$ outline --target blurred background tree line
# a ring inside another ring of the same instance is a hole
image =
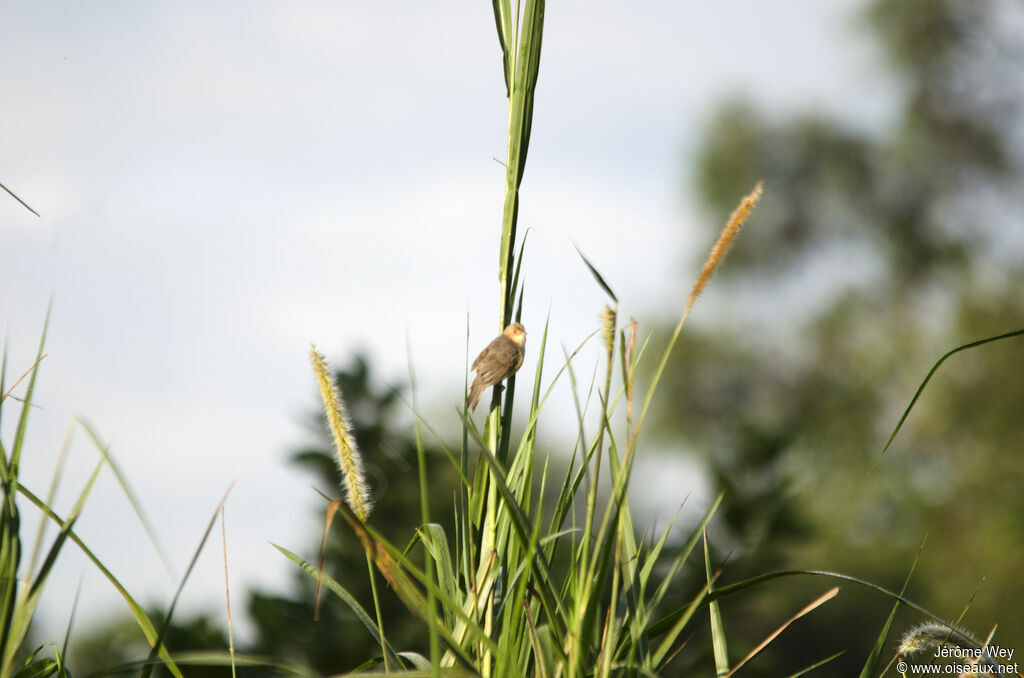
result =
[[[940,370],[886,457],[879,458],[884,442],[926,371],[941,354],[958,344],[1024,327],[1024,230],[1021,226],[1024,146],[1024,11],[1019,4],[997,0],[876,0],[862,19],[903,87],[902,101],[888,128],[865,131],[815,112],[775,120],[747,101],[727,102],[713,117],[696,162],[697,193],[709,212],[707,242],[741,195],[764,178],[766,195],[701,307],[706,311],[681,336],[661,392],[656,435],[664,446],[700,458],[712,489],[727,492],[712,535],[719,563],[729,556],[720,584],[779,568],[841,571],[898,591],[923,541],[924,549],[907,596],[949,620],[971,605],[962,623],[983,636],[998,622],[996,644],[1023,646],[1024,556],[1024,419],[1024,340],[1014,339],[960,354]],[[245,652],[298,662],[327,674],[352,669],[377,652],[368,634],[336,597],[325,596],[320,622],[313,622],[311,578],[298,572],[288,591],[248,591],[247,608],[257,634]],[[419,514],[414,445],[395,392],[375,390],[367,363],[361,359],[337,375],[354,420],[359,445],[379,466],[370,479],[387,498],[377,503],[372,522],[400,544],[410,541]],[[780,676],[841,650],[848,652],[817,675],[851,675],[860,669],[892,603],[883,597],[846,584],[840,597],[787,630],[746,674]],[[744,653],[827,586],[824,581],[807,578],[775,582],[721,601],[732,654]],[[80,673],[146,655],[133,622],[127,621],[81,638],[71,658]],[[365,562],[357,545],[336,528],[329,539],[328,571],[370,608]],[[426,633],[395,598],[383,593],[385,628],[396,648],[424,650]],[[175,651],[227,646],[225,633],[207,617],[177,622],[168,642]],[[321,447],[297,452],[295,463],[314,473],[322,490],[334,487],[337,473],[326,437]],[[443,454],[432,451],[431,483],[452,489],[432,493],[433,500],[454,497],[457,482]],[[712,666],[695,639],[679,659],[679,671]],[[906,611],[896,618],[895,633],[922,619]],[[433,517],[450,516],[450,502],[431,507]],[[189,675],[213,675],[214,670],[189,669]]]

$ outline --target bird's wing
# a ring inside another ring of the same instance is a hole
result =
[[[487,364],[484,369],[477,372],[477,379],[481,381],[485,386],[491,386],[501,381],[507,375],[509,370],[507,365],[496,363]]]

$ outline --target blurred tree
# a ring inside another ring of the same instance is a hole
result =
[[[1024,5],[996,0],[875,0],[864,18],[905,89],[905,99],[890,128],[863,131],[819,114],[772,122],[749,103],[728,103],[715,115],[697,160],[697,188],[717,225],[759,178],[766,180],[764,198],[674,353],[661,403],[660,432],[704,458],[713,485],[728,492],[717,543],[738,550],[725,573],[725,581],[783,567],[840,570],[897,590],[926,534],[927,543],[908,595],[937,614],[955,620],[985,579],[962,623],[984,635],[996,624],[1005,647],[1024,637],[1024,584],[1019,575],[1024,556],[1024,456],[1024,422],[1019,413],[1024,397],[1024,340],[1014,339],[960,354],[941,368],[886,457],[878,459],[889,432],[932,363],[950,347],[1024,326],[1024,241],[1021,220],[1024,126]],[[886,601],[864,605],[861,590],[812,614],[819,623],[798,625],[779,638],[775,654],[750,666],[750,672],[776,676],[842,649],[850,654],[823,674],[848,675],[859,670],[884,620]],[[823,587],[819,581],[778,586],[800,598],[749,593],[724,603],[726,633],[739,647],[752,646]]]

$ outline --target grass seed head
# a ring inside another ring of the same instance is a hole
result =
[[[366,520],[372,508],[360,454],[353,433],[353,427],[340,392],[331,376],[327,363],[315,346],[311,345],[311,361],[318,383],[325,411],[326,419],[335,444],[337,461],[348,505],[361,520]]]

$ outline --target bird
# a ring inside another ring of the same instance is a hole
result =
[[[523,325],[517,322],[507,326],[502,333],[488,344],[473,362],[471,368],[477,373],[471,387],[467,402],[467,406],[475,410],[481,395],[486,388],[493,386],[516,373],[523,363],[525,352],[526,331]]]

